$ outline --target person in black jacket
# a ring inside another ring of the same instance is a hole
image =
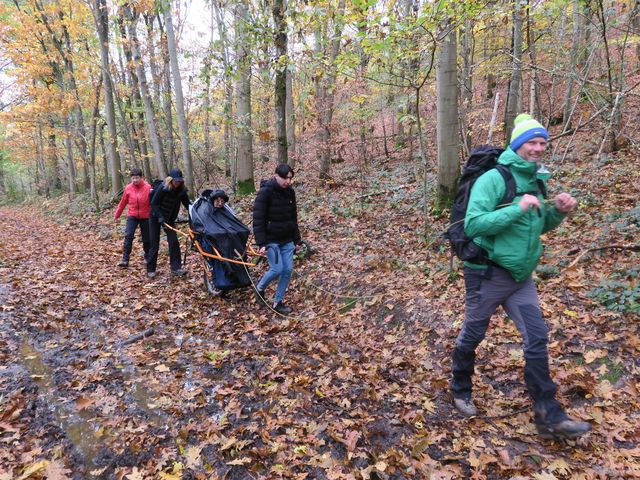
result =
[[[272,309],[281,314],[286,315],[292,312],[291,308],[284,304],[283,299],[293,271],[293,259],[295,246],[302,242],[297,220],[297,208],[295,192],[291,186],[294,173],[291,167],[286,164],[279,164],[275,171],[276,175],[270,179],[262,181],[253,208],[253,224],[255,240],[260,249],[259,253],[266,253],[270,268],[256,286],[258,302],[265,305],[265,289],[273,281],[279,278]]]
[[[156,275],[156,270],[160,236],[160,227],[164,228],[168,242],[172,275],[181,277],[188,272],[182,268],[180,245],[176,233],[162,224],[166,224],[174,228],[181,204],[188,210],[189,200],[181,170],[174,168],[169,171],[169,175],[161,186],[157,187],[153,194],[151,205],[151,214],[149,220],[149,229],[150,245],[147,260],[147,276],[153,279]]]

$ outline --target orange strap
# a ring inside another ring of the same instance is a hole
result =
[[[189,228],[189,235],[180,230],[172,227],[166,223],[164,223],[163,226],[180,234],[186,237],[191,239],[201,255],[210,258],[221,261],[225,261],[242,265],[249,266],[256,266],[257,264],[228,258],[221,256],[220,252],[213,246],[211,246],[215,254],[211,254],[203,250],[200,244],[195,238],[197,233]],[[253,249],[249,246],[248,250],[250,254],[256,254]]]

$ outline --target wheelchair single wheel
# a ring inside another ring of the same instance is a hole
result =
[[[203,280],[205,288],[211,296],[216,297],[222,294],[222,290],[216,289],[214,281],[213,273],[207,268],[203,268]]]

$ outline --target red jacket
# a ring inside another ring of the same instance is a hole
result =
[[[114,215],[116,220],[120,217],[126,205],[128,207],[128,216],[134,217],[140,219],[148,219],[150,215],[150,206],[149,197],[151,188],[150,184],[143,180],[137,186],[132,183],[130,183],[126,186],[121,200]]]

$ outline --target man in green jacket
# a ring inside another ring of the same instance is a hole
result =
[[[465,262],[464,274],[466,294],[465,301],[466,311],[464,323],[456,341],[452,356],[452,378],[450,386],[455,407],[465,416],[477,415],[477,410],[471,398],[476,347],[484,338],[490,319],[500,304],[514,322],[524,339],[525,381],[529,395],[532,399],[537,429],[542,438],[575,438],[591,430],[589,423],[570,419],[556,399],[556,386],[549,374],[547,342],[548,327],[541,313],[537,291],[531,276],[542,253],[540,235],[558,226],[567,214],[575,208],[577,201],[567,193],[557,194],[551,206],[546,203],[539,189],[537,179],[542,176],[538,171],[547,146],[548,134],[545,128],[528,114],[521,114],[515,120],[509,147],[499,156],[498,163],[509,167],[516,183],[516,198],[508,206],[498,205],[506,190],[505,180],[498,170],[492,169],[478,178],[472,188],[464,222],[465,234],[486,251],[487,260],[481,263]]]

